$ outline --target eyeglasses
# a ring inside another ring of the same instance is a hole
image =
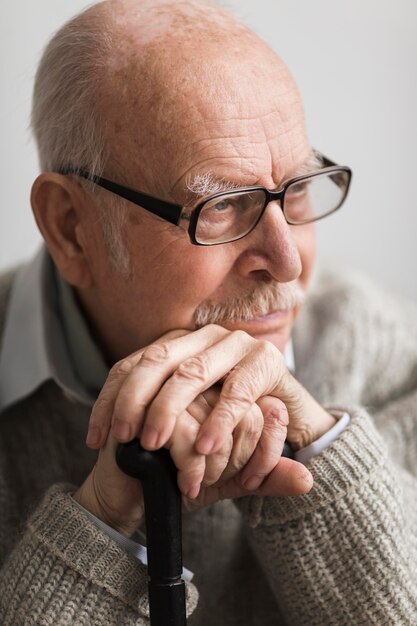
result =
[[[341,207],[347,196],[351,179],[350,167],[337,165],[315,150],[314,155],[323,166],[310,173],[287,180],[279,190],[271,191],[259,185],[215,193],[190,207],[186,207],[156,198],[95,175],[85,170],[72,167],[61,169],[58,173],[78,175],[131,202],[159,217],[186,230],[193,244],[207,246],[228,243],[241,239],[250,233],[257,225],[270,202],[278,203],[288,224],[296,226],[310,223],[326,217]]]

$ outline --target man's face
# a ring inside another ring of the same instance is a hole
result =
[[[254,231],[237,242],[207,247],[192,245],[186,232],[133,205],[126,202],[126,221],[123,235],[130,258],[130,275],[125,276],[111,265],[105,245],[97,240],[92,258],[95,277],[94,296],[96,303],[95,322],[113,358],[120,358],[152,342],[171,329],[196,329],[195,316],[204,306],[229,305],[229,312],[239,300],[253,298],[252,317],[244,321],[220,322],[229,329],[241,328],[257,338],[271,340],[282,352],[289,338],[298,307],[284,308],[279,298],[269,311],[260,310],[258,297],[278,284],[294,283],[305,292],[309,282],[315,257],[315,239],[313,225],[287,226],[279,205],[271,202]],[[306,138],[302,108],[296,88],[282,64],[262,49],[246,62],[246,74],[242,76],[242,63],[229,59],[220,79],[216,79],[216,72],[202,72],[200,89],[182,87],[177,93],[175,107],[170,101],[161,112],[146,111],[148,121],[153,116],[151,127],[159,130],[155,139],[155,130],[145,136],[137,121],[138,140],[119,154],[129,176],[123,182],[135,188],[181,204],[191,198],[186,186],[196,177],[206,174],[242,186],[260,184],[272,190],[300,170],[309,158],[311,149]],[[114,129],[121,142],[120,123]],[[95,228],[92,239],[99,237]],[[147,145],[146,157],[142,146]]]

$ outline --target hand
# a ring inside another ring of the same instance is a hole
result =
[[[210,325],[194,332],[180,331],[169,333],[153,344],[122,360],[113,367],[108,382],[99,397],[90,420],[90,429],[87,441],[92,447],[100,447],[106,439],[111,424],[114,437],[121,442],[128,441],[141,432],[141,443],[145,448],[154,449],[164,446],[172,435],[177,418],[196,397],[220,380],[224,380],[220,400],[200,431],[196,449],[203,454],[216,453],[231,435],[250,407],[262,396],[273,395],[283,401],[289,413],[288,439],[295,449],[306,446],[327,431],[336,422],[289,373],[279,350],[269,342],[256,340],[243,331],[228,331],[220,326]]]
[[[279,460],[285,436],[288,417],[285,407],[278,399],[266,397],[261,398],[257,409],[253,408],[240,423],[234,436],[234,441],[229,443],[217,454],[206,457],[195,452],[195,439],[201,424],[206,420],[219,398],[220,388],[212,388],[192,402],[186,411],[179,416],[169,447],[174,461],[179,469],[178,476],[180,487],[188,484],[193,475],[195,461],[205,469],[202,489],[183,498],[184,509],[190,510],[206,506],[224,498],[235,498],[246,495],[263,483],[256,492],[263,495],[296,495],[307,492],[312,486],[311,476],[306,468],[297,462],[286,459]],[[105,445],[100,451],[98,461],[90,475],[74,496],[79,503],[95,515],[126,536],[130,536],[141,523],[143,516],[143,503],[140,482],[127,476],[120,471],[115,462],[116,441],[111,433]],[[254,484],[253,471],[257,472]],[[252,480],[252,484],[247,484],[247,479]],[[252,435],[248,437],[248,427]],[[245,429],[240,425],[247,423]]]
[[[184,455],[178,469],[188,466],[188,477],[194,479],[186,481],[180,471],[179,482],[184,494],[197,493],[205,471],[201,455],[216,454],[218,459],[223,455],[223,470],[230,452],[224,447],[246,429],[245,439],[254,439],[251,422],[257,401],[271,392],[293,408],[296,400],[299,404],[290,416],[289,433],[295,433],[304,445],[326,430],[334,423],[334,419],[325,412],[290,375],[278,350],[268,342],[257,341],[242,331],[229,331],[219,326],[211,325],[194,332],[176,331],[169,333],[153,344],[120,361],[114,366],[93,410],[87,442],[92,447],[101,447],[106,440],[110,427],[116,440],[123,442],[141,435],[141,444],[148,449],[156,449],[163,446],[171,447],[170,442],[179,418],[195,399],[219,380],[225,379],[219,398],[210,416],[200,429],[194,451],[188,444],[187,461]],[[267,475],[261,455],[257,454],[251,466],[254,481]],[[262,431],[258,409],[258,439]],[[268,463],[269,472],[276,465]],[[297,448],[297,437],[292,440]]]
[[[118,509],[124,513],[114,526],[135,526],[142,512],[133,507],[132,496],[112,507],[113,496],[109,497],[115,485],[119,494],[126,494],[129,489],[125,475],[119,475],[113,458],[116,441],[127,441],[140,434],[143,424],[142,444],[150,449],[164,445],[169,447],[179,470],[179,486],[188,499],[196,498],[202,480],[203,488],[196,506],[205,505],[219,498],[246,495],[249,488],[265,495],[294,495],[307,492],[311,487],[312,481],[309,472],[299,464],[285,459],[277,466],[288,423],[288,407],[290,407],[289,438],[297,448],[297,441],[305,445],[333,425],[334,421],[289,374],[277,349],[269,343],[255,340],[243,332],[231,332],[217,326],[208,326],[195,332],[177,331],[169,333],[153,344],[120,361],[114,366],[93,410],[88,438],[90,447],[103,447],[112,425],[112,433],[99,459],[108,460],[98,473],[99,464],[80,492],[91,495],[92,508],[100,509],[102,518],[110,520]],[[214,443],[209,456],[201,442],[204,429],[217,431],[216,423],[224,410],[226,414],[224,423],[220,423],[221,436]],[[207,401],[214,382],[222,379],[224,383],[215,400]],[[264,395],[270,388],[276,399]],[[139,498],[138,494],[134,499],[136,507]],[[124,518],[135,521],[126,524]]]

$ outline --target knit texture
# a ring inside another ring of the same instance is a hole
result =
[[[417,307],[388,295],[357,274],[338,275],[322,275],[298,319],[294,339],[297,379],[325,406],[350,412],[351,424],[331,446],[308,464],[314,478],[314,489],[306,496],[274,498],[245,497],[235,502],[225,501],[197,513],[184,515],[184,563],[194,571],[200,599],[192,585],[188,587],[189,626],[394,626],[417,625],[417,495],[416,472],[417,444]],[[71,401],[51,381],[0,415],[0,623],[7,626],[83,624],[95,625],[149,624],[146,590],[146,568],[128,555],[88,520],[68,495],[87,477],[96,456],[83,445],[89,410]],[[1,329],[10,277],[0,280],[0,325]]]

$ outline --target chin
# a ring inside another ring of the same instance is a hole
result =
[[[257,335],[253,335],[254,338],[260,340],[268,341],[278,348],[283,355],[286,346],[290,338],[290,333],[281,334],[279,333],[267,333],[265,334]]]

